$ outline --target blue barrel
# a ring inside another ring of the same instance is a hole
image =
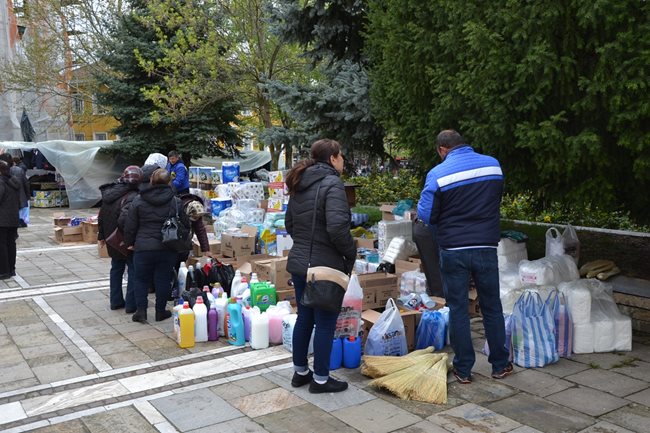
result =
[[[358,368],[361,362],[361,339],[353,336],[343,339],[343,366],[349,369]]]
[[[333,340],[330,358],[330,363],[329,370],[335,370],[340,368],[343,360],[343,350],[341,338],[337,338]]]

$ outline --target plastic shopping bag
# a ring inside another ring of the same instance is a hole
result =
[[[580,242],[577,235],[576,230],[568,223],[562,235],[563,254],[571,256],[576,264],[577,265],[579,260],[580,248]]]
[[[537,292],[525,291],[520,297],[515,304],[512,315],[513,322],[512,327],[512,337],[513,359],[516,364],[524,368],[541,367],[558,361],[559,358],[556,345],[554,319],[549,309]]]
[[[564,253],[563,237],[560,233],[555,227],[552,227],[547,230],[545,237],[546,239],[546,249],[545,256],[563,255]]]
[[[421,319],[416,331],[416,349],[423,349],[432,346],[437,350],[441,350],[445,346],[446,338],[446,325],[444,315],[439,311],[425,311],[422,315]]]
[[[372,327],[368,335],[364,351],[364,355],[385,356],[402,356],[408,353],[404,324],[398,309],[393,299],[389,298],[384,311],[376,322]]]
[[[505,336],[505,347],[509,354],[508,358],[511,363],[513,361],[512,338],[512,334],[513,320],[511,314],[504,314]],[[489,346],[487,340],[486,340],[483,347],[482,351],[486,356],[490,356],[490,351]]]
[[[359,332],[363,298],[364,298],[363,291],[356,274],[351,275],[346,292],[344,296],[340,312],[337,321],[335,333],[335,338],[352,336],[357,337]]]
[[[556,346],[559,357],[568,357],[572,354],[573,331],[573,325],[570,314],[564,294],[555,289],[549,295],[545,303],[547,307],[550,311],[554,319]]]

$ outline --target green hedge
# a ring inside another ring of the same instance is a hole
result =
[[[389,173],[376,173],[366,177],[352,177],[344,180],[348,183],[356,184],[359,186],[356,191],[356,200],[358,205],[371,206],[377,206],[385,202],[395,202],[405,199],[413,199],[415,206],[420,195],[422,184],[421,179],[410,172],[406,170],[399,170],[399,176],[394,177]]]

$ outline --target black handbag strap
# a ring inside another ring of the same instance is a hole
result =
[[[174,213],[172,213],[172,215],[169,215],[170,218],[174,216],[175,213],[175,216],[177,221],[179,220],[179,216],[178,207],[177,197],[174,196],[172,202],[171,201],[173,208],[174,206]]]
[[[312,221],[312,229],[311,234],[310,247],[308,261],[308,268],[312,267],[311,266],[311,259],[313,247],[313,242],[315,230],[316,215],[317,211],[318,199],[320,189],[322,182],[321,180],[317,188],[316,195],[314,201],[314,207]]]

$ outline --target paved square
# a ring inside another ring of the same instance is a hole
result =
[[[607,393],[590,388],[579,386],[581,387],[571,388],[548,397],[548,399],[559,404],[576,410],[583,413],[596,417],[626,405],[629,403],[626,399],[619,398]]]
[[[480,406],[470,403],[431,416],[427,420],[435,424],[443,427],[447,430],[454,433],[467,433],[481,431],[497,433],[507,432],[521,426],[518,422]]]
[[[376,399],[356,406],[348,407],[331,412],[336,417],[363,433],[384,433],[391,432],[397,429],[406,427],[422,421],[422,419],[412,414],[386,402],[380,399]]]

